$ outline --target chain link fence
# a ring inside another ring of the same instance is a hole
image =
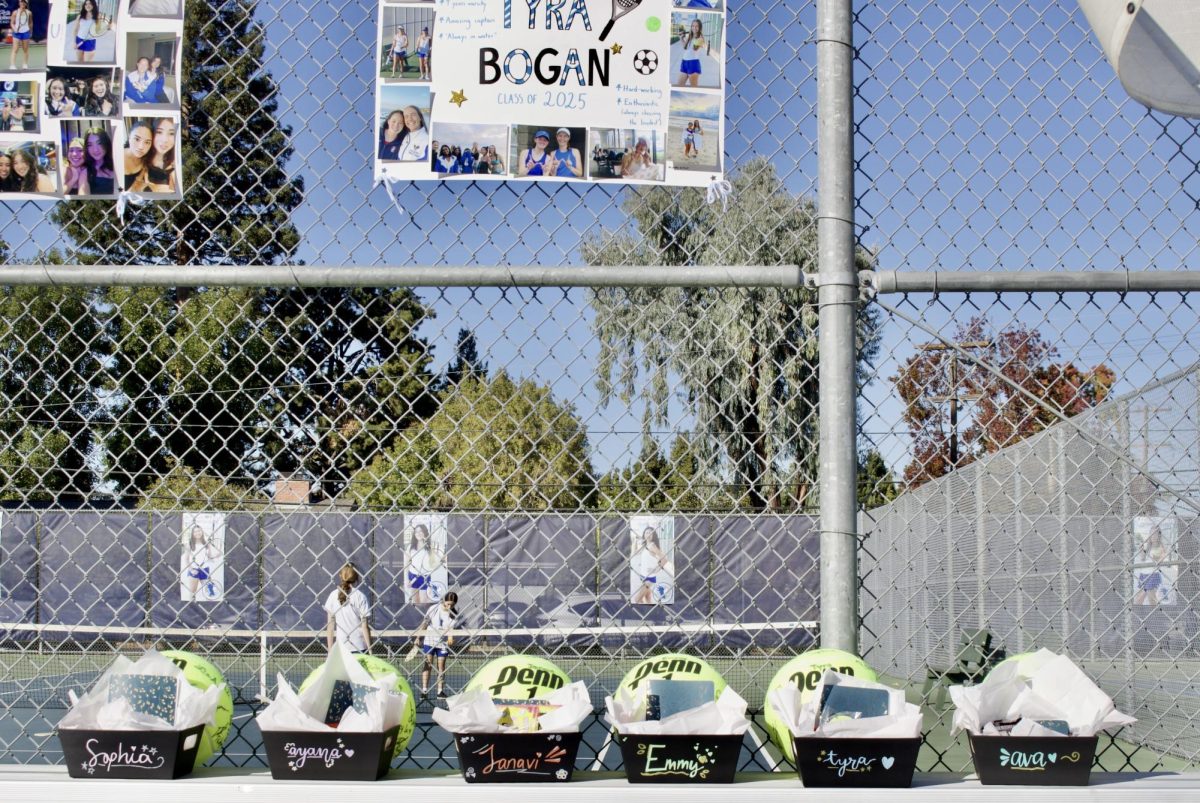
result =
[[[344,558],[368,565],[381,653],[400,663],[415,607],[405,587],[413,516],[444,527],[447,585],[470,590],[469,642],[450,664],[455,689],[490,655],[515,648],[545,653],[602,697],[636,655],[679,648],[710,659],[758,713],[773,670],[817,637],[820,491],[817,292],[775,287],[260,288],[246,287],[12,286],[0,291],[0,762],[53,762],[65,689],[84,685],[119,651],[174,645],[210,654],[238,689],[235,731],[220,762],[262,763],[253,715],[279,670],[296,683],[321,660],[317,600]],[[1102,743],[1100,765],[1109,770],[1188,766],[1197,762],[1195,625],[1194,468],[1195,391],[1192,372],[1197,315],[1186,294],[1046,294],[883,296],[859,310],[857,337],[862,649],[869,663],[932,707],[920,769],[960,771],[970,764],[926,671],[956,663],[963,634],[985,628],[1009,655],[1042,646],[1066,650],[1141,723]],[[186,200],[128,207],[120,220],[108,203],[6,204],[5,262],[152,265],[644,266],[647,277],[700,266],[785,265],[817,270],[815,5],[745,2],[728,14],[725,148],[735,192],[726,209],[693,190],[417,182],[389,193],[370,184],[376,4],[189,4],[183,70]],[[1194,122],[1150,113],[1126,99],[1072,3],[1040,7],[890,0],[854,6],[857,267],[866,271],[1163,270],[1200,268],[1200,135]],[[181,583],[184,538],[200,515],[226,532],[221,588]],[[673,573],[637,604],[636,531],[671,523]],[[431,724],[426,706],[403,767],[449,766],[454,752]],[[588,729],[580,767],[616,767],[600,722]],[[771,769],[779,759],[755,727],[742,766]]]

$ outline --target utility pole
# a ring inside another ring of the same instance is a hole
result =
[[[958,349],[972,349],[989,348],[994,344],[989,340],[979,340],[975,341],[965,341],[952,344],[930,343],[919,345],[918,350],[931,352],[950,351],[949,382],[949,395],[934,398],[931,400],[939,404],[948,402],[950,406],[950,462],[952,470],[957,469],[959,462],[959,449],[958,414],[960,401],[972,401],[982,397],[981,393],[959,395]]]

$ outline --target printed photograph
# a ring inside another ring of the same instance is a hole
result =
[[[669,516],[638,515],[630,517],[631,552],[630,557],[630,602],[637,605],[674,604],[674,518]]]
[[[133,106],[167,109],[177,109],[179,105],[179,94],[176,82],[176,60],[179,50],[179,39],[172,33],[129,33],[126,40],[124,95],[125,101]]]
[[[404,590],[406,603],[425,605],[438,602],[448,589],[448,570],[446,564],[448,541],[447,518],[445,514],[418,514],[405,517],[403,536],[405,547]]]
[[[178,194],[179,186],[177,162],[178,145],[178,127],[176,121],[169,117],[126,117],[124,151],[123,155],[124,189],[141,194]]]
[[[117,49],[117,0],[67,0],[67,5],[62,58],[68,64],[95,64],[115,65]]]
[[[1177,584],[1179,565],[1177,520],[1173,517],[1135,517],[1133,522],[1134,564],[1134,593],[1133,604],[1137,606],[1176,605]]]
[[[721,98],[717,95],[672,91],[671,97],[667,138],[667,166],[677,170],[690,170],[712,172],[720,170],[720,144],[719,131]]]
[[[65,156],[61,161],[63,193],[65,197],[80,198],[114,197],[118,192],[114,157],[113,124],[102,121],[69,120],[61,122],[61,153]]]
[[[588,173],[590,178],[600,180],[611,179],[661,181],[666,177],[663,151],[665,137],[661,131],[633,129],[605,129],[591,129],[590,140],[592,145]]]
[[[184,512],[182,516],[180,571],[180,590],[182,602],[220,602],[224,599],[225,514],[213,512]]]
[[[4,132],[32,134],[40,133],[40,118],[39,113],[40,101],[39,86],[37,82],[29,81],[1,81],[0,86],[0,127]]]
[[[431,94],[428,86],[384,85],[380,91],[379,132],[377,154],[381,161],[424,162],[431,158],[429,126],[431,106]]]
[[[4,29],[4,38],[0,40],[0,48],[8,52],[0,52],[0,71],[40,71],[45,69],[47,64],[47,40],[50,12],[50,0],[0,0],[0,29]]]
[[[120,116],[121,69],[111,67],[50,67],[47,72],[47,79],[45,87],[45,104],[47,116],[53,118],[91,117],[115,118]]]
[[[433,8],[397,7],[384,6],[382,10],[382,29],[379,47],[380,59],[380,77],[386,81],[431,81],[432,48],[435,12]]]
[[[129,17],[134,18],[149,18],[178,19],[182,18],[183,6],[183,0],[130,0],[129,9]]]
[[[676,8],[717,11],[724,10],[724,0],[672,0],[672,4]]]
[[[671,32],[670,63],[673,85],[681,87],[718,89],[722,86],[721,57],[723,42],[723,18],[721,14],[681,12],[673,12],[671,16]]]
[[[59,195],[57,148],[54,142],[36,141],[11,144],[0,144],[0,193],[28,193],[50,195]]]
[[[478,176],[506,176],[509,132],[508,126],[501,124],[454,124],[440,124],[434,127],[435,139],[432,144],[431,170],[445,174],[472,174]]]
[[[516,125],[512,133],[512,151],[510,155],[510,172],[519,177],[550,178],[584,178],[587,166],[583,154],[588,152],[586,129],[581,127],[567,127],[548,125]]]

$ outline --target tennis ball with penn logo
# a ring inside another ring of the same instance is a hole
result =
[[[571,683],[569,676],[555,664],[543,658],[517,654],[494,659],[479,669],[468,684],[466,690],[485,688],[494,699],[543,699],[550,693]]]
[[[630,669],[623,678],[619,688],[625,688],[639,697],[645,697],[652,679],[712,681],[714,689],[714,699],[720,696],[726,685],[725,679],[711,666],[697,657],[676,653],[668,653],[643,660]]]
[[[826,669],[832,669],[842,674],[853,676],[861,680],[877,681],[877,674],[860,657],[842,650],[826,648],[806,651],[783,665],[775,674],[768,685],[767,693],[790,684],[800,689],[802,702],[807,702],[813,695]],[[789,761],[795,762],[794,747],[790,730],[771,705],[767,705],[765,713],[765,727],[773,743],[782,751]]]
[[[416,704],[411,686],[400,671],[383,659],[367,654],[360,654],[355,656],[362,668],[376,680],[392,675],[396,678],[394,686],[395,691],[404,693],[406,700],[405,707],[402,715],[393,753],[393,757],[397,756],[409,741],[415,729],[416,715]],[[324,669],[323,664],[314,670],[305,678],[300,687],[301,692],[317,681]]]
[[[220,752],[228,736],[232,724],[233,704],[232,695],[227,684],[218,699],[214,724],[205,726],[202,732],[194,766],[199,767],[215,754]],[[225,683],[225,679],[217,667],[207,660],[190,652],[175,650],[168,650],[161,653],[182,670],[185,678],[191,686],[202,691],[212,686]]]

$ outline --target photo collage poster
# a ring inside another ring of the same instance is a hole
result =
[[[377,48],[375,180],[433,179],[608,182],[657,185],[707,186],[723,177],[726,0],[380,0]]]
[[[1133,605],[1138,606],[1178,605],[1177,586],[1179,567],[1178,538],[1179,534],[1178,521],[1174,516],[1137,516],[1133,521],[1134,566],[1133,573]]]
[[[182,516],[182,524],[180,538],[180,588],[181,600],[185,602],[220,602],[224,600],[225,587],[224,568],[225,559],[226,527],[225,514],[217,512],[184,512]]]
[[[403,582],[406,603],[422,606],[428,606],[439,602],[449,587],[447,560],[448,538],[447,514],[415,514],[405,516],[403,534],[405,562]]]
[[[674,548],[674,518],[670,516],[650,515],[630,516],[630,603],[637,605],[673,604],[675,583]]]
[[[180,148],[180,93],[184,0],[0,0],[0,28],[6,32],[0,47],[0,200],[116,199],[123,190],[147,199],[170,199],[182,196],[182,154]]]

